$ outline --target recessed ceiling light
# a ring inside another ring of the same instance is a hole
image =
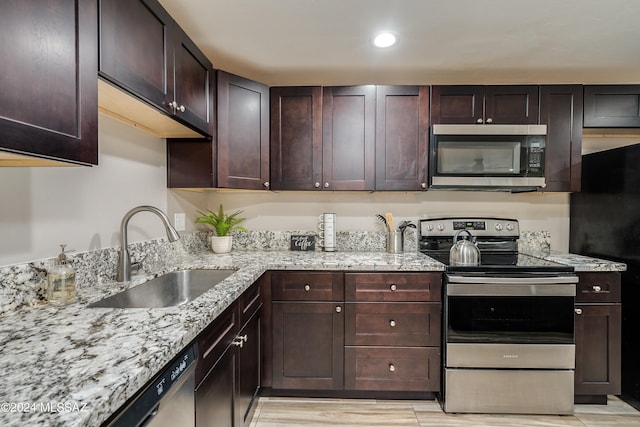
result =
[[[389,47],[395,44],[396,40],[396,38],[393,34],[388,32],[384,32],[377,35],[373,40],[373,42],[374,46],[378,47],[383,48]]]

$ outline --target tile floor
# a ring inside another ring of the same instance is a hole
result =
[[[383,400],[286,398],[266,397],[260,398],[250,427],[292,427],[296,426],[315,427],[422,427],[430,426],[435,427],[590,427],[640,427],[640,412],[616,397],[610,395],[608,405],[575,405],[575,415],[569,416],[451,414],[443,413],[437,401],[391,401]]]

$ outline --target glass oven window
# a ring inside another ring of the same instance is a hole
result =
[[[574,344],[574,298],[562,296],[545,297],[537,296],[518,297],[494,296],[489,297],[467,296],[449,296],[447,304],[447,343],[502,343],[535,344]]]
[[[453,140],[442,140],[437,143],[437,174],[488,175],[521,175],[521,142],[516,140],[510,141],[475,141]]]

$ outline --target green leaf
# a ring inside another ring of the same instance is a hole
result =
[[[247,219],[239,216],[243,211],[239,210],[229,215],[225,214],[222,204],[220,205],[217,213],[208,209],[206,213],[202,211],[198,210],[200,216],[196,218],[195,223],[199,223],[208,225],[214,228],[217,236],[225,236],[235,230],[245,232],[249,231],[245,228],[239,225]]]

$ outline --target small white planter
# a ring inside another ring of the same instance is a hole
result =
[[[227,253],[231,251],[232,245],[232,236],[228,235],[226,236],[211,236],[211,248],[213,252],[218,254]]]

